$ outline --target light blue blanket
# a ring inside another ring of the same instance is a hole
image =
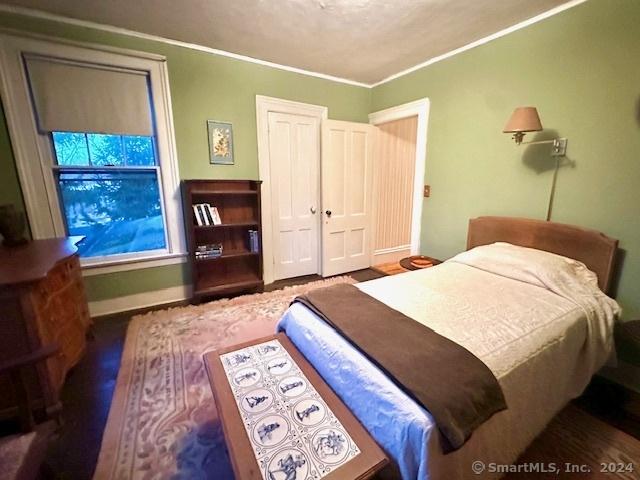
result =
[[[305,307],[296,303],[289,308],[277,326],[277,331],[284,331],[298,349],[316,369],[326,382],[349,408],[378,443],[397,465],[404,480],[428,479],[428,442],[431,434],[437,434],[437,428],[430,414],[404,393],[383,373],[329,325]]]

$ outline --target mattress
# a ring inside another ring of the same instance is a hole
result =
[[[489,471],[492,465],[510,465],[564,405],[583,391],[593,374],[613,354],[612,327],[619,310],[617,304],[597,289],[597,279],[582,264],[563,257],[504,244],[495,244],[466,252],[436,267],[378,279],[356,285],[364,292],[465,347],[483,361],[498,379],[506,398],[508,409],[495,415],[477,429],[462,449],[443,455],[438,430],[430,414],[411,399],[345,339],[301,304],[292,304],[279,323],[278,330],[285,331],[293,342],[390,456],[404,479],[453,479],[478,478],[471,466],[480,460]],[[483,478],[500,477],[499,473],[486,472]]]

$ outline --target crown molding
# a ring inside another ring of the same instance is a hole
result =
[[[76,26],[104,31],[157,42],[194,50],[256,64],[285,71],[327,80],[339,83],[371,89],[412,73],[426,67],[500,38],[584,3],[589,0],[570,0],[568,2],[504,29],[446,53],[432,58],[373,83],[365,83],[268,61],[204,46],[135,31],[115,26],[77,19],[30,8],[4,4],[0,4],[0,12],[22,15],[34,18],[58,22]]]
[[[451,51],[427,60],[421,63],[392,75],[378,82],[371,84],[370,87],[373,88],[382,85],[426,67],[459,54],[490,42],[527,27],[586,2],[587,0],[572,0],[568,2],[504,29]]]
[[[299,74],[359,87],[371,88],[371,85],[365,83],[330,75],[272,62],[204,46],[131,30],[111,25],[77,19],[30,8],[4,4],[0,4],[0,12],[22,15],[33,18],[51,21],[123,35],[180,47],[251,63]]]

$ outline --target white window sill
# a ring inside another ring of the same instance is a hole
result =
[[[83,276],[91,276],[142,269],[171,265],[177,264],[186,263],[187,259],[187,254],[183,253],[165,253],[161,254],[144,257],[142,256],[134,258],[108,260],[100,263],[84,263],[81,259],[81,264]]]

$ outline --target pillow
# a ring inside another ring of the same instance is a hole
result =
[[[584,264],[576,260],[548,252],[501,242],[480,246],[455,256],[447,261],[466,265],[504,277],[531,284],[550,291],[572,302],[584,311],[587,323],[587,349],[597,341],[606,356],[613,352],[612,336],[614,323],[621,313],[621,309],[616,301],[608,297],[599,289],[596,274],[588,269]],[[591,359],[595,365],[598,361],[594,354]]]
[[[573,259],[545,251],[515,245],[503,242],[498,242],[493,244],[480,246],[461,253],[448,261],[464,264],[502,276],[539,286],[553,291],[559,281],[579,282],[588,291],[599,290],[596,274],[588,269],[583,263]]]

